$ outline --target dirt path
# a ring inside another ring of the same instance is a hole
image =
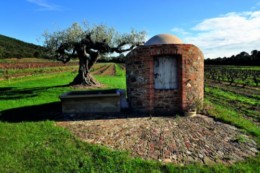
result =
[[[198,162],[206,164],[219,163],[225,163],[225,164],[237,162],[251,156],[255,156],[257,152],[257,146],[255,142],[247,136],[243,134],[236,128],[230,125],[215,121],[211,118],[203,115],[199,115],[195,117],[163,118],[165,117],[141,118],[109,119],[99,120],[69,121],[57,122],[58,125],[67,128],[84,141],[96,144],[103,145],[116,150],[125,150],[129,151],[133,157],[141,157],[145,159],[149,159],[158,160],[164,162],[171,162],[181,164],[185,164],[194,162]]]
[[[94,75],[115,75],[115,64],[107,64],[100,67],[101,68],[96,69],[91,73]]]

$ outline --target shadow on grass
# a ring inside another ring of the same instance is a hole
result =
[[[45,120],[64,121],[91,120],[104,119],[112,119],[129,118],[150,117],[167,116],[167,114],[158,115],[151,115],[148,113],[134,113],[129,110],[124,110],[118,113],[88,113],[76,114],[72,113],[66,114],[62,113],[62,107],[61,102],[54,102],[38,105],[34,105],[10,109],[0,112],[0,121],[12,122],[33,121],[43,121]],[[46,93],[46,90],[56,88],[67,87],[70,85],[61,85],[57,86],[46,87],[26,88],[20,88],[10,87],[0,88],[0,92],[5,93],[2,95],[0,95],[0,100],[6,100],[24,99],[29,99],[32,97],[36,97],[42,93]],[[172,114],[168,116],[172,116]]]
[[[7,87],[1,87],[0,89],[0,93],[4,93],[0,95],[0,100],[11,100],[18,99],[29,98],[36,97],[43,91],[45,91],[49,89],[56,88],[60,88],[67,87],[70,85],[57,85],[59,86],[43,87],[25,88]]]
[[[11,109],[0,112],[0,121],[13,122],[32,121],[54,120],[60,119],[62,117],[61,104],[60,102],[52,102],[54,103],[49,103],[45,104],[37,105],[23,107]]]
[[[98,120],[115,119],[136,118],[169,117],[175,117],[176,119],[176,115],[168,115],[164,114],[160,115],[156,114],[157,115],[152,115],[145,113],[134,113],[129,110],[122,111],[117,113],[114,112],[110,113],[84,113],[78,114],[72,113],[66,114],[62,113],[62,107],[61,102],[54,102],[50,103],[23,107],[11,109],[0,112],[0,121],[7,122],[25,122],[42,121],[46,120],[61,121],[77,121],[86,120],[84,121]]]

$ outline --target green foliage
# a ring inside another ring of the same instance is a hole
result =
[[[43,33],[43,36],[45,40],[45,45],[50,52],[51,54],[55,54],[55,52],[60,45],[64,43],[76,43],[74,42],[78,43],[83,39],[84,39],[87,34],[91,34],[91,40],[95,42],[101,42],[105,41],[110,47],[117,47],[118,45],[125,44],[131,44],[143,42],[145,40],[146,32],[143,31],[139,32],[135,30],[132,30],[129,34],[123,33],[125,34],[122,34],[117,31],[112,27],[108,27],[108,26],[102,24],[98,25],[90,25],[85,22],[81,25],[77,23],[74,23],[69,27],[63,30],[58,31],[51,33],[47,32]],[[68,51],[68,52],[73,51],[73,46],[71,46]]]
[[[84,38],[84,29],[77,23],[73,23],[70,27],[66,29],[61,31],[57,31],[52,33],[50,33],[47,31],[46,30],[43,34],[43,36],[45,40],[44,42],[45,46],[51,55],[54,56],[55,54],[55,52],[58,48],[60,44],[68,42],[78,42],[82,39]]]
[[[9,37],[5,36],[0,34],[0,59],[3,58],[19,58],[38,57],[36,58],[41,57],[41,58],[46,57],[46,50],[44,47],[28,43],[22,41]]]

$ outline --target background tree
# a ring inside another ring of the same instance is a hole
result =
[[[256,50],[252,50],[254,51],[251,51],[251,55],[248,53],[244,51],[243,51],[236,55],[232,55],[231,57],[222,57],[224,58],[219,57],[214,59],[205,59],[205,64],[208,65],[231,65],[248,66],[259,66],[260,64],[260,51]]]
[[[58,61],[59,60],[65,63],[71,60],[71,58],[79,58],[79,66],[78,75],[76,76],[71,84],[74,85],[80,84],[87,85],[99,85],[90,74],[90,70],[100,57],[105,54],[118,53],[120,54],[124,52],[129,51],[136,47],[140,45],[144,42],[146,34],[144,31],[138,32],[134,30],[127,34],[121,34],[113,28],[102,25],[97,25],[91,26],[83,22],[83,26],[77,23],[73,23],[70,27],[64,30],[51,33],[45,32],[43,36],[45,37],[45,45],[49,51],[51,55],[56,57]]]

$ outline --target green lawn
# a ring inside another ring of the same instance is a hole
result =
[[[152,161],[147,161],[137,158],[131,158],[128,153],[119,151],[112,151],[104,147],[89,144],[81,141],[66,129],[56,126],[55,121],[45,120],[40,121],[34,121],[30,122],[22,121],[14,123],[8,122],[0,122],[0,172],[73,172],[169,172],[253,172],[260,171],[259,166],[260,165],[259,156],[247,160],[230,166],[220,165],[214,165],[208,166],[196,164],[186,165],[176,165],[170,164],[164,165],[158,162]],[[0,81],[0,111],[7,111],[16,108],[27,107],[52,103],[59,102],[59,95],[73,89],[66,85],[72,81],[76,74],[71,72],[63,72],[56,74],[45,74]],[[245,130],[246,133],[252,134],[257,141],[259,147],[259,127],[255,126],[250,120],[246,121],[235,110],[226,108],[222,105],[210,103],[210,99],[207,95],[207,102],[212,107],[210,114],[222,120],[235,125]],[[108,88],[126,88],[124,71],[117,65],[116,70],[117,74],[114,76],[95,76],[97,80],[103,84]],[[15,117],[22,115],[11,115]],[[250,100],[246,101],[251,104]]]
[[[68,72],[57,74],[48,74],[44,75],[32,76],[21,78],[7,80],[0,83],[1,91],[4,93],[0,95],[1,104],[0,102],[0,111],[15,108],[26,106],[55,102],[59,101],[59,95],[67,91],[71,90],[70,87],[66,86],[73,78],[74,74]]]

